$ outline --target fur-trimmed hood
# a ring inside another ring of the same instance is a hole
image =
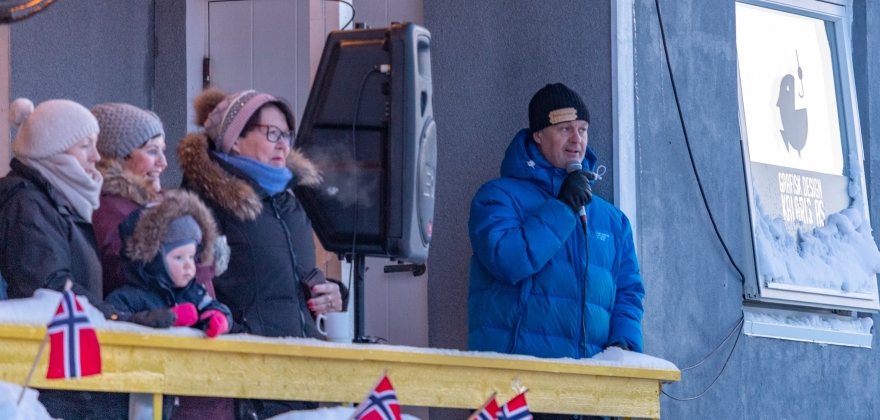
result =
[[[188,215],[194,218],[202,232],[202,242],[200,246],[200,264],[209,265],[213,262],[213,248],[218,235],[216,223],[210,211],[195,194],[186,191],[172,190],[165,192],[161,202],[139,212],[136,223],[129,238],[124,238],[126,245],[126,254],[130,259],[147,263],[151,262],[159,253],[162,241],[167,235],[171,222],[178,218]]]
[[[118,195],[142,206],[159,200],[159,195],[153,188],[151,184],[142,177],[130,171],[123,169],[120,161],[113,158],[104,158],[98,163],[98,167],[104,178],[104,182],[102,188],[102,194]]]
[[[187,182],[187,188],[216,203],[233,214],[241,220],[255,220],[260,213],[263,205],[260,196],[251,183],[227,171],[215,160],[209,154],[210,147],[207,135],[203,133],[192,133],[183,138],[178,148],[178,157]],[[298,150],[292,149],[285,162],[297,180],[297,185],[316,186],[322,182],[321,174],[317,167]]]

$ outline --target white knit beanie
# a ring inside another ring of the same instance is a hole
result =
[[[44,159],[62,153],[79,141],[90,135],[100,132],[97,120],[87,108],[73,101],[62,99],[47,100],[35,108],[32,102],[25,98],[18,98],[10,106],[10,122],[13,127],[17,127],[18,131],[12,146],[12,150],[15,155],[31,159]]]

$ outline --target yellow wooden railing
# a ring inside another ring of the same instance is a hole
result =
[[[36,388],[150,393],[161,408],[161,394],[301,400],[332,402],[360,402],[384,369],[396,388],[399,402],[403,405],[476,409],[493,391],[498,393],[498,401],[503,402],[515,395],[517,385],[527,386],[529,407],[535,412],[567,413],[646,418],[660,418],[660,383],[680,380],[679,370],[604,366],[566,359],[510,358],[491,353],[447,351],[388,346],[327,344],[316,340],[292,339],[268,339],[228,336],[213,340],[197,337],[105,331],[98,330],[102,353],[103,373],[97,376],[67,381],[45,380],[47,352],[42,357],[31,385]],[[22,385],[45,332],[44,327],[0,325],[0,380]]]

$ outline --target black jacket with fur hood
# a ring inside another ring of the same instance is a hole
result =
[[[167,191],[159,205],[139,209],[129,215],[119,226],[121,238],[125,245],[125,250],[123,254],[125,278],[126,282],[124,286],[110,293],[105,302],[110,305],[117,311],[119,319],[125,320],[127,315],[149,310],[170,308],[178,304],[191,303],[196,306],[200,315],[207,310],[218,310],[226,316],[230,326],[232,324],[231,312],[227,306],[210,297],[205,287],[193,279],[185,288],[175,288],[172,280],[165,267],[163,254],[161,250],[161,241],[166,237],[170,223],[174,220],[185,215],[191,215],[201,228],[203,237],[198,256],[200,261],[207,264],[212,263],[214,242],[217,236],[217,229],[211,213],[194,194],[182,191]],[[201,321],[193,327],[204,330],[208,325]]]
[[[309,311],[298,279],[315,268],[315,252],[312,227],[301,204],[291,191],[294,185],[318,185],[321,179],[317,168],[298,151],[292,150],[287,159],[287,166],[295,174],[286,190],[271,196],[245,173],[218,158],[210,150],[209,138],[201,132],[185,136],[178,149],[179,160],[184,173],[183,188],[196,192],[213,212],[220,232],[226,236],[231,252],[228,270],[214,280],[216,296],[230,307],[235,321],[243,332],[264,336],[279,337],[289,336],[322,338]]]

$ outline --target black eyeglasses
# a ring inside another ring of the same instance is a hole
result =
[[[268,141],[272,143],[276,143],[283,139],[286,139],[287,143],[292,145],[295,135],[294,130],[284,131],[279,128],[273,125],[255,124],[254,127],[260,127],[266,130],[258,130],[264,133]]]

